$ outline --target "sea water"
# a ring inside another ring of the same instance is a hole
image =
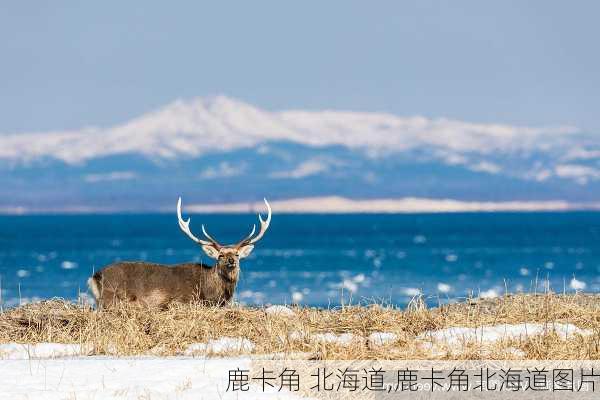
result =
[[[250,256],[241,262],[241,275],[236,294],[238,302],[249,304],[301,304],[315,306],[336,306],[342,303],[389,303],[402,306],[421,293],[429,303],[454,301],[469,296],[493,297],[516,292],[544,292],[549,289],[557,292],[600,291],[600,213],[588,212],[563,213],[479,213],[367,215],[274,215],[269,230]],[[213,263],[201,250],[178,229],[176,216],[164,214],[142,215],[119,214],[115,215],[62,215],[0,216],[0,304],[4,307],[55,297],[75,300],[88,295],[86,280],[94,272],[115,261],[136,260],[169,264],[188,262]],[[256,221],[256,215],[192,215],[191,229],[197,236],[201,235],[201,224],[205,224],[212,235],[225,244],[234,243],[246,235]]]

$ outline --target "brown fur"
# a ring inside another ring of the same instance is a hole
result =
[[[214,267],[203,264],[186,263],[171,266],[142,262],[121,262],[113,264],[94,274],[89,283],[97,302],[98,307],[108,307],[122,301],[163,308],[173,302],[199,302],[211,305],[223,305],[230,301],[232,297],[239,278],[239,259],[233,264],[227,263],[232,260],[225,257],[218,261]]]
[[[271,209],[266,199],[264,200],[268,210],[268,215],[265,221],[259,214],[260,232],[254,237],[255,225],[249,235],[235,245],[225,246],[221,245],[207,233],[203,225],[202,230],[207,240],[199,239],[192,234],[189,228],[190,219],[184,220],[181,214],[181,197],[177,205],[177,214],[180,227],[185,234],[202,248],[206,255],[217,260],[214,267],[203,264],[188,263],[171,266],[142,262],[119,262],[108,266],[95,274],[87,281],[99,308],[106,307],[122,302],[151,306],[164,307],[174,302],[188,303],[198,302],[210,305],[224,305],[232,299],[239,277],[240,259],[248,256],[252,251],[256,242],[261,239],[268,228],[271,218]]]

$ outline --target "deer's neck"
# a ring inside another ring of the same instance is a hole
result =
[[[222,269],[219,269],[218,273],[220,278],[226,283],[233,284],[234,288],[239,278],[239,269],[237,269],[230,271]]]
[[[229,301],[233,296],[239,277],[239,268],[230,271],[228,270],[219,270],[219,277],[222,281],[223,297],[225,301]]]

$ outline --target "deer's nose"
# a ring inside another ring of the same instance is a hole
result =
[[[227,260],[228,263],[232,265],[235,264],[235,259],[232,257],[228,257]]]

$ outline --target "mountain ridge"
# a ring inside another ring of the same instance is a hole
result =
[[[134,205],[144,210],[168,208],[173,196],[183,193],[208,203],[232,203],[255,200],[266,195],[277,200],[334,196],[363,200],[417,198],[483,202],[528,201],[563,201],[575,204],[595,202],[600,188],[600,144],[594,136],[570,127],[525,127],[497,124],[477,124],[440,118],[402,117],[384,113],[337,111],[269,111],[223,96],[179,100],[121,124],[106,128],[90,127],[79,130],[0,135],[0,208],[53,209],[57,203],[67,208],[101,209],[106,203],[117,209],[129,209]]]

